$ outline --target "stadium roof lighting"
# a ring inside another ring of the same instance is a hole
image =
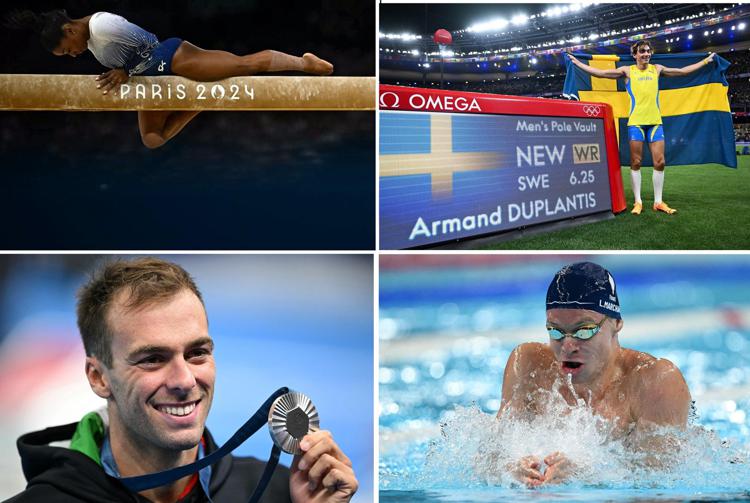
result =
[[[746,26],[747,25],[743,22],[738,24],[738,29],[740,30],[744,30]]]
[[[709,32],[708,31],[704,31],[704,36],[708,36],[709,34]]]
[[[430,68],[430,64],[428,63],[424,63],[423,66],[425,68]]]
[[[526,25],[529,19],[527,15],[523,14],[519,14],[514,16],[511,20],[512,24],[517,26]]]
[[[717,31],[717,33],[721,34],[723,31],[722,27],[721,29],[720,27]]]
[[[533,65],[534,65],[538,62],[537,58],[533,57],[530,59],[530,63]]]
[[[415,49],[411,51],[411,54],[417,56],[415,55],[419,55],[419,51]]]
[[[588,38],[590,39],[588,40],[597,40],[599,38],[599,34],[595,33],[591,33]]]
[[[689,34],[688,37],[689,40],[692,40],[693,36],[692,34]]]
[[[498,18],[492,20],[480,23],[477,23],[467,28],[467,31],[472,32],[484,32],[496,30],[501,30],[507,27],[510,21],[502,18]]]
[[[416,40],[422,38],[421,35],[416,35],[407,33],[397,34],[379,33],[379,38],[394,39],[408,41]]]

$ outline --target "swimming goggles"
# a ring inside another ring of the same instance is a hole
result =
[[[566,335],[577,339],[584,340],[590,339],[600,331],[603,324],[607,319],[605,316],[598,324],[585,325],[577,329],[571,333],[566,332],[552,326],[546,326],[547,330],[550,337],[555,340],[562,340]]]

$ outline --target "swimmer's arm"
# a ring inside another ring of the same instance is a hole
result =
[[[505,366],[502,389],[501,404],[497,414],[498,419],[513,417],[517,419],[530,419],[533,414],[531,410],[533,404],[529,402],[528,396],[534,385],[529,373],[533,371],[533,359],[531,355],[534,348],[534,342],[518,345],[511,353]],[[517,460],[505,464],[505,471],[510,474],[513,478],[529,487],[535,487],[544,483],[545,478],[541,471],[542,460],[532,455],[528,455]]]
[[[527,343],[517,346],[511,353],[505,367],[502,388],[501,404],[497,414],[498,419],[509,413],[516,417],[531,417],[533,405],[529,400],[528,395],[534,388],[534,380],[528,375],[534,370],[531,355],[534,343]]]
[[[609,69],[605,70],[592,67],[581,62],[570,53],[566,53],[572,63],[584,71],[596,77],[612,79],[617,79],[623,77],[629,77],[629,73],[628,67],[624,66],[613,69]]]
[[[660,359],[639,372],[640,389],[636,391],[637,398],[633,411],[636,416],[636,426],[628,443],[635,451],[644,453],[643,465],[656,468],[666,465],[668,456],[663,455],[680,448],[676,432],[686,428],[691,402],[691,397],[686,383],[679,369],[667,359]]]
[[[518,385],[519,380],[517,374],[514,369],[518,364],[518,354],[520,346],[514,349],[510,354],[504,370],[501,394],[501,404],[496,416],[498,419],[506,411],[516,408],[513,404],[514,400],[514,395],[513,391]]]
[[[636,402],[637,424],[643,422],[660,426],[673,426],[681,428],[686,428],[691,402],[691,397],[686,383],[680,371],[673,363],[666,359],[658,359],[641,371],[639,398]]]
[[[708,57],[704,59],[697,63],[680,68],[673,68],[665,67],[661,65],[655,65],[658,71],[660,71],[660,75],[667,76],[682,76],[687,75],[701,68],[706,65],[711,63],[714,59],[715,53],[711,52]]]

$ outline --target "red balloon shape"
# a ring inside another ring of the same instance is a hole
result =
[[[450,32],[444,29],[438,29],[434,34],[433,39],[437,44],[444,45],[450,45],[452,42],[452,36]]]

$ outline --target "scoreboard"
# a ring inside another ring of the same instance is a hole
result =
[[[605,212],[622,212],[625,207],[612,111],[606,104],[455,92],[380,85],[380,196],[380,249],[397,249],[425,246],[496,233],[542,223]]]

